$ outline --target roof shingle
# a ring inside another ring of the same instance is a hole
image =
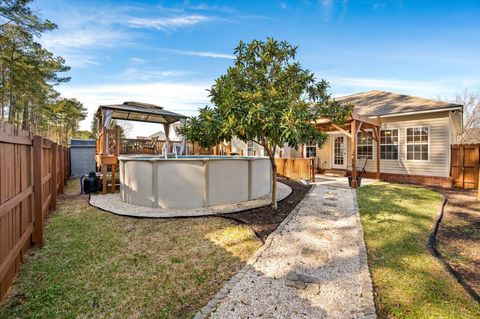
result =
[[[355,107],[355,111],[364,116],[369,116],[397,114],[424,111],[430,111],[451,108],[455,108],[462,107],[462,105],[407,95],[375,90],[336,98],[336,100],[346,103],[352,103]]]

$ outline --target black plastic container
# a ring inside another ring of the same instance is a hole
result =
[[[361,183],[362,177],[358,176],[356,178],[357,183],[357,187],[360,187],[361,185]],[[352,176],[348,176],[348,179],[349,187],[351,187],[352,181]]]
[[[90,172],[88,176],[88,177],[85,178],[83,182],[83,191],[86,193],[93,193],[98,191],[100,186],[100,182],[98,177],[97,177],[95,172]]]

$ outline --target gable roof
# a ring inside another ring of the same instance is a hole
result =
[[[368,116],[386,115],[429,111],[430,112],[438,110],[453,109],[463,108],[463,106],[459,104],[451,103],[424,98],[388,92],[382,91],[375,90],[336,98],[336,100],[345,103],[352,103],[355,107],[355,112],[361,115]]]

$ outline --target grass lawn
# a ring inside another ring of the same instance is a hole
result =
[[[358,194],[359,205],[368,251],[370,270],[372,274],[375,291],[375,301],[379,318],[480,318],[480,305],[468,296],[460,285],[446,272],[441,264],[428,253],[427,242],[434,220],[440,207],[441,197],[438,193],[422,188],[417,187],[384,183],[376,183],[359,189]]]
[[[71,181],[68,191],[71,195],[61,200],[57,211],[50,215],[46,231],[46,245],[41,249],[34,251],[25,263],[12,294],[0,308],[0,318],[161,318],[190,318],[215,295],[227,280],[243,266],[245,262],[261,245],[249,229],[221,218],[163,219],[139,219],[116,216],[88,206],[86,196],[72,196],[79,193],[78,181]]]

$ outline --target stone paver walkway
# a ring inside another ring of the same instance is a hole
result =
[[[263,318],[376,318],[373,300],[371,280],[369,275],[362,229],[356,204],[355,192],[349,189],[332,187],[321,185],[314,185],[313,189],[294,211],[267,240],[265,244],[252,258],[242,271],[230,280],[214,299],[197,314],[196,318],[205,318],[210,314],[212,318]]]

